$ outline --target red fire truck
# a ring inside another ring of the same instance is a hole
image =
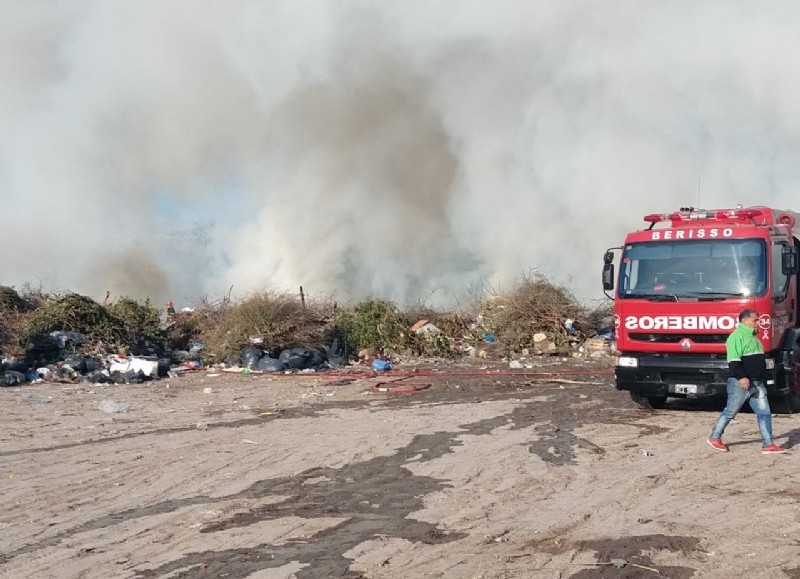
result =
[[[673,213],[645,215],[646,228],[626,235],[624,246],[609,249],[605,254],[602,278],[605,294],[615,300],[615,320],[618,355],[615,374],[617,389],[629,391],[633,402],[642,409],[662,408],[668,397],[725,397],[728,372],[724,342],[738,323],[738,314],[747,307],[759,311],[758,333],[767,354],[768,381],[767,385],[774,412],[800,412],[800,280],[800,213],[764,207],[739,207],[734,209],[706,210],[685,207]],[[619,253],[618,273],[615,277],[615,260]]]

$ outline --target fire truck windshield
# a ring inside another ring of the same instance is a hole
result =
[[[756,239],[717,239],[711,240],[658,241],[630,244],[625,247],[620,265],[619,292],[620,298],[676,299],[683,298],[713,299],[737,296],[763,296],[767,289],[766,247],[764,241]]]

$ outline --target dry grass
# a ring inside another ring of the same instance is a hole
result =
[[[34,312],[46,301],[47,295],[40,290],[35,290],[28,286],[24,286],[22,292],[8,286],[0,286],[0,351],[5,355],[20,356],[24,354],[23,346],[25,329]]]
[[[26,320],[31,314],[14,312],[4,312],[0,314],[0,353],[11,356],[19,356],[23,354],[24,350],[21,346],[21,340]]]
[[[291,347],[317,347],[324,343],[328,323],[333,311],[333,305],[326,302],[317,302],[307,299],[305,305],[293,294],[266,291],[253,294],[236,303],[227,298],[215,304],[206,303],[190,315],[182,314],[177,316],[176,328],[204,344],[204,355],[210,359],[219,361],[238,358],[242,350],[250,346],[253,339],[258,339],[263,349],[272,352]]]
[[[507,355],[534,346],[533,336],[537,333],[545,333],[556,346],[556,353],[566,353],[569,349],[569,335],[564,325],[565,320],[572,319],[579,334],[584,332],[587,326],[585,309],[567,288],[554,284],[541,274],[533,273],[524,277],[521,283],[510,293],[502,294],[488,290],[487,295],[482,304],[479,321],[483,328],[492,333],[498,338],[500,351]]]

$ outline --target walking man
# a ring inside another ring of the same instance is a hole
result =
[[[727,381],[727,403],[716,423],[707,442],[716,450],[725,452],[729,450],[721,438],[726,427],[734,418],[747,400],[756,415],[763,445],[761,454],[779,454],[787,451],[773,442],[771,411],[767,397],[766,384],[766,364],[763,346],[757,336],[756,328],[759,317],[758,312],[749,308],[742,311],[739,316],[739,324],[726,341],[727,359],[729,367],[729,377]]]

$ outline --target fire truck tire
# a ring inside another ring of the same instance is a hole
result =
[[[787,394],[776,398],[770,402],[772,412],[778,414],[787,414],[800,413],[800,396],[791,394]]]
[[[796,343],[793,350],[791,373],[787,377],[789,382],[788,386],[790,391],[788,394],[779,397],[770,405],[774,413],[785,414],[800,413],[800,343]]]
[[[663,408],[666,404],[667,396],[647,396],[631,391],[630,394],[631,399],[636,407],[646,410],[650,410]]]

